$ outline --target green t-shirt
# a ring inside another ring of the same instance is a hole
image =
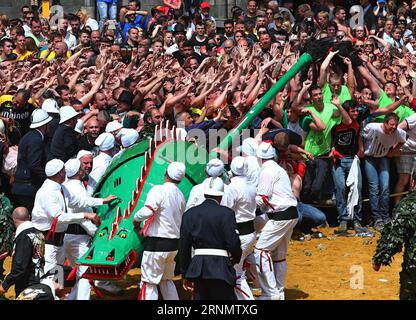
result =
[[[410,108],[409,107],[404,105],[401,105],[393,112],[398,115],[399,119],[399,124],[415,112]],[[379,106],[379,108],[383,108],[393,103],[393,100],[390,99],[384,90],[380,90],[380,96],[378,100]],[[383,115],[376,117],[375,122],[383,122],[384,120],[384,115]]]
[[[331,131],[334,126],[341,123],[342,117],[332,118],[333,112],[338,110],[333,104],[329,103],[324,103],[324,107],[322,112],[318,112],[313,105],[306,106],[306,108],[310,110],[316,114],[326,126],[325,130],[321,132],[310,130],[305,140],[305,150],[311,153],[316,157],[329,153],[331,149],[332,144],[332,140]]]
[[[343,85],[342,84],[339,96],[340,103],[343,104],[345,101],[350,100],[351,100],[351,96],[347,86]],[[324,103],[331,103],[332,97],[332,93],[330,87],[328,83],[325,83],[325,84],[322,91],[323,99]]]

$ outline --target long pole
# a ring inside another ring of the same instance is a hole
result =
[[[299,71],[305,67],[309,66],[313,61],[313,59],[311,55],[305,52],[294,65],[272,86],[258,102],[245,116],[236,127],[229,132],[226,137],[222,140],[218,146],[218,148],[224,150],[228,150],[232,144],[233,140],[238,137],[241,133],[243,129],[247,128],[250,123],[270,102],[284,87]],[[211,156],[216,156],[216,151],[211,152]]]

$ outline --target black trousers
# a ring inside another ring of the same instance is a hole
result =
[[[212,279],[199,279],[195,281],[195,300],[237,300],[234,291],[234,287],[230,285],[226,282],[222,280]]]
[[[305,202],[309,203],[315,200],[319,201],[323,200],[323,196],[325,193],[325,184],[328,184],[329,179],[331,179],[331,171],[330,173],[332,162],[331,164],[332,158],[319,158],[308,162],[305,177],[303,182],[302,197]]]

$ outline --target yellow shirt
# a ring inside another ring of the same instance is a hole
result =
[[[5,94],[6,95],[1,95],[0,98],[0,105],[1,105],[5,102],[10,102],[12,101],[14,96],[13,95],[9,95]],[[32,98],[29,98],[28,103],[32,104],[34,107],[38,107],[38,106]]]
[[[18,59],[18,61],[22,61],[26,59],[27,57],[33,53],[34,52],[28,51],[27,50],[24,54],[20,55],[17,52],[15,48],[12,53],[16,54],[18,57],[17,61]]]
[[[50,51],[50,53],[46,59],[49,62],[55,58],[56,54],[53,50],[51,53]],[[41,52],[40,57],[42,59],[46,56],[47,50],[45,50]],[[67,51],[66,55],[68,59],[71,55],[69,51]]]

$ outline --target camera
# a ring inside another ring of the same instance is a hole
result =
[[[115,30],[116,28],[116,21],[114,20],[109,20],[108,23],[108,29],[111,30]]]

